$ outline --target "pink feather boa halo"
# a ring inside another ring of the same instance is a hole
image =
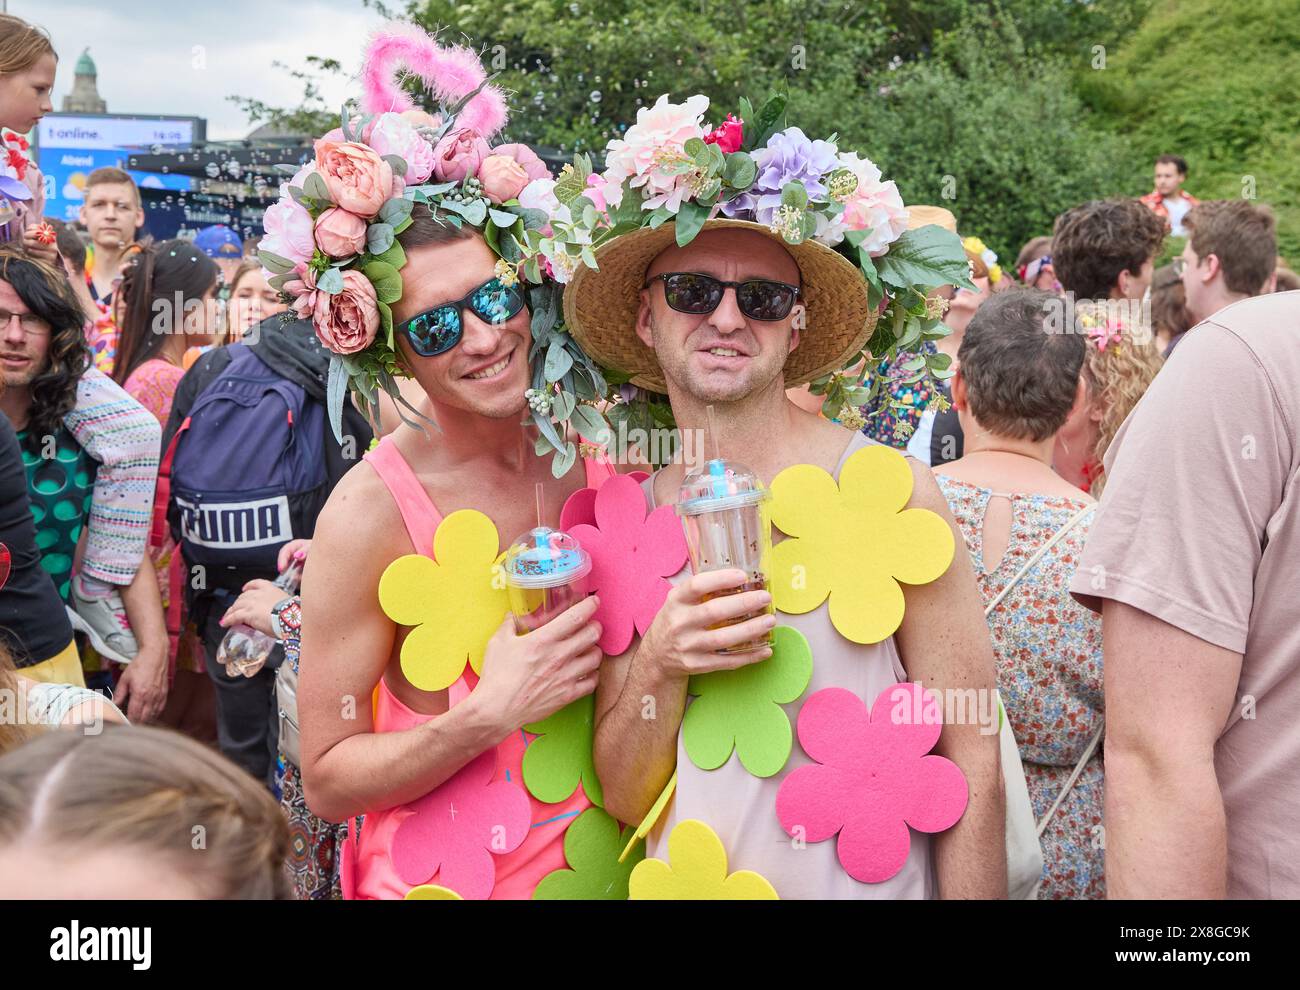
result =
[[[453,103],[473,91],[485,80],[486,74],[475,52],[465,46],[443,46],[431,35],[417,25],[394,21],[375,31],[366,48],[362,70],[363,112],[370,113],[399,112],[414,108],[413,100],[399,85],[402,72],[411,72],[419,77],[430,92],[442,102]],[[487,141],[506,124],[508,110],[504,94],[495,86],[487,85],[456,115],[457,128],[474,128]]]

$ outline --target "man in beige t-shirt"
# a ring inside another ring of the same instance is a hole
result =
[[[1190,331],[1121,429],[1104,461],[1109,483],[1071,590],[1081,602],[1103,613],[1105,652],[1107,886],[1113,898],[1300,898],[1300,665],[1300,437],[1300,291],[1254,297],[1227,307]]]

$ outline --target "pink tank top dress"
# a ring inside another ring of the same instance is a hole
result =
[[[566,868],[562,839],[569,824],[591,804],[580,785],[567,802],[549,805],[529,796],[532,818],[528,838],[512,852],[494,857],[495,881],[490,900],[529,899],[540,880],[552,871]],[[414,812],[407,805],[366,813],[359,831],[352,821],[341,867],[343,894],[346,899],[402,899],[413,886],[400,878],[390,858],[390,844],[399,825]],[[387,436],[364,457],[384,483],[397,504],[415,551],[432,557],[433,536],[442,516],[395,445]],[[397,699],[382,677],[376,691],[373,723],[375,732],[403,731],[438,717],[416,712]],[[497,746],[495,781],[507,781],[523,787],[521,765],[524,752],[533,737],[521,728]],[[458,704],[469,694],[478,679],[469,668],[449,690],[449,707]],[[614,470],[607,461],[586,461],[587,486],[597,487]]]
[[[930,835],[911,831],[909,855],[900,871],[886,882],[872,884],[860,882],[847,874],[837,858],[837,839],[799,845],[782,829],[775,810],[777,793],[783,780],[796,768],[812,763],[795,738],[787,765],[773,777],[761,778],[751,775],[734,755],[718,769],[702,770],[691,761],[679,731],[676,789],[658,823],[647,836],[646,856],[668,860],[668,837],[679,822],[694,819],[704,822],[718,835],[727,854],[727,871],[752,870],[767,878],[781,899],[929,899],[935,896]],[[859,645],[840,635],[830,622],[827,602],[807,614],[777,613],[778,624],[796,627],[808,640],[814,660],[810,685],[796,701],[782,705],[793,729],[804,702],[815,693],[829,687],[848,689],[870,706],[882,691],[908,679],[892,635],[878,644]],[[851,453],[876,442],[859,434],[849,443],[835,472],[835,478]],[[642,484],[651,510],[655,507],[653,477]],[[675,585],[691,576],[689,565],[671,580]]]

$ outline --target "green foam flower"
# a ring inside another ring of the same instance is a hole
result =
[[[596,806],[603,807],[603,793],[594,766],[593,746],[594,736],[594,695],[588,695],[573,702],[541,721],[524,726],[527,731],[537,735],[526,748],[522,761],[522,774],[526,788],[535,798],[546,803],[559,803],[567,800],[581,783],[588,798]]]
[[[700,769],[713,770],[725,764],[734,750],[747,771],[757,777],[770,777],[784,768],[791,751],[793,738],[789,718],[780,705],[796,701],[808,687],[812,672],[812,653],[806,637],[791,626],[778,626],[773,630],[772,657],[732,670],[721,670],[690,677],[688,692],[696,697],[686,711],[682,725],[683,741],[688,756]]]
[[[629,878],[632,871],[645,857],[644,841],[639,841],[623,862],[618,860],[633,831],[631,825],[621,831],[618,822],[602,809],[592,807],[579,816],[566,830],[564,845],[565,858],[570,868],[554,871],[542,879],[534,890],[533,899],[546,900],[627,900],[629,896]]]

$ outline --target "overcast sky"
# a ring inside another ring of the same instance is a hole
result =
[[[337,58],[352,75],[359,70],[361,47],[368,32],[383,20],[359,0],[109,0],[8,0],[8,11],[47,29],[60,57],[53,104],[57,112],[72,86],[75,62],[87,45],[98,68],[98,89],[110,113],[173,114],[206,117],[210,140],[241,138],[251,129],[243,112],[225,98],[230,95],[253,96],[275,106],[295,105],[301,97],[301,83],[270,64],[277,60],[300,69],[307,54]],[[359,93],[340,78],[330,80],[323,94],[334,104]]]

